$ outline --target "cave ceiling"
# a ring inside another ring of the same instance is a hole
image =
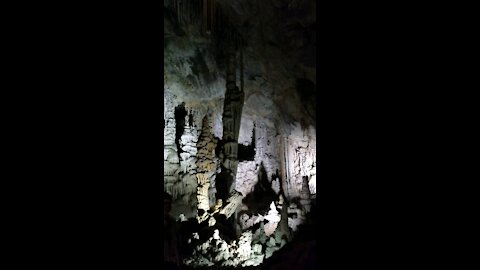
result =
[[[271,119],[272,124],[284,127],[299,121],[316,126],[316,54],[316,24],[315,1],[235,0],[231,1],[216,1],[244,42],[244,70],[243,75],[245,98],[244,112],[247,117],[253,119],[260,117]],[[168,90],[183,98],[184,102],[194,104],[223,98],[225,90],[225,81],[224,62],[218,52],[218,46],[213,45],[208,36],[201,35],[198,27],[190,25],[179,25],[171,15],[164,18],[165,56],[165,80]]]

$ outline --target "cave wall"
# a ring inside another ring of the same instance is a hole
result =
[[[192,258],[185,260],[187,264],[206,266],[220,263],[225,266],[257,265],[291,240],[300,225],[304,223],[316,194],[316,136],[314,95],[316,79],[311,71],[311,63],[305,63],[305,57],[299,56],[300,43],[308,43],[301,38],[289,40],[283,48],[279,45],[285,37],[274,23],[265,19],[280,20],[269,11],[263,19],[254,16],[261,7],[256,1],[231,1],[228,6],[220,2],[217,8],[230,11],[229,16],[240,33],[249,39],[242,52],[242,59],[237,52],[236,59],[244,62],[241,69],[238,61],[234,77],[242,92],[241,116],[238,128],[238,159],[235,163],[233,191],[228,199],[218,201],[217,181],[222,181],[222,143],[224,139],[227,84],[227,66],[212,38],[204,33],[205,27],[187,23],[182,25],[177,18],[196,18],[184,5],[185,1],[170,0],[166,6],[170,13],[165,16],[164,43],[164,189],[174,197],[172,217],[185,219],[196,218],[200,224],[204,223],[215,229],[220,223],[215,213],[224,214],[235,221],[234,225],[238,238],[235,242],[227,241],[221,229],[211,231],[211,235],[206,241],[194,233],[189,240],[195,246]],[[312,16],[298,20],[298,13],[291,24],[306,29],[311,26]],[[274,10],[285,12],[290,7],[281,1],[277,1]],[[296,9],[303,12],[306,5],[298,1]],[[219,248],[212,249],[212,242],[221,243]],[[293,48],[287,56],[284,50]]]

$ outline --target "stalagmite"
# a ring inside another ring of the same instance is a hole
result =
[[[208,189],[210,184],[208,182],[200,183],[200,181],[199,181],[197,189],[197,195],[198,205],[198,209],[202,209],[202,210],[206,211],[210,208],[209,205]]]
[[[202,131],[200,135],[196,146],[198,149],[197,155],[196,170],[197,186],[198,184],[197,193],[198,209],[203,209],[206,213],[210,208],[210,200],[209,195],[210,183],[214,178],[213,170],[216,166],[214,161],[215,157],[214,149],[216,144],[213,135],[211,131],[211,124],[207,116],[203,118],[202,127]]]
[[[200,0],[165,0],[164,49],[165,55],[164,78],[164,189],[174,197],[171,214],[181,222],[186,267],[239,267],[258,266],[296,236],[303,226],[309,224],[310,211],[316,210],[316,144],[315,129],[308,117],[315,106],[309,99],[314,97],[308,93],[316,91],[315,82],[299,61],[291,61],[290,56],[299,53],[289,47],[291,43],[305,51],[311,49],[305,40],[298,40],[297,35],[315,40],[307,28],[304,17],[306,10],[296,10],[295,19],[284,16],[282,4],[277,1],[272,5],[262,0],[236,1]],[[314,82],[311,88],[296,86],[298,78]],[[295,35],[290,31],[297,27],[302,34]],[[305,55],[301,55],[302,60],[314,61]],[[255,1],[263,6],[257,9]]]
[[[223,166],[222,170],[225,170],[225,173],[229,174],[232,180],[224,179],[219,179],[219,181],[231,181],[231,183],[224,183],[227,187],[227,192],[232,192],[234,186],[238,163],[238,137],[240,129],[240,122],[244,99],[244,93],[240,91],[236,84],[236,57],[234,45],[231,45],[227,56],[226,89],[224,105],[223,122],[223,142],[222,149],[223,157],[222,162]]]

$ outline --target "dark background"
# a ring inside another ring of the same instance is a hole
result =
[[[153,269],[162,266],[162,128],[163,103],[162,80],[162,4],[104,3],[76,4],[28,4],[2,8],[11,17],[5,17],[3,44],[4,84],[2,90],[4,171],[2,192],[5,255],[21,268],[26,264],[54,268],[91,267]],[[318,4],[317,18],[319,27],[317,115],[319,174],[317,187],[319,266],[331,269],[341,265],[380,267],[446,264],[458,266],[470,252],[461,241],[471,239],[468,231],[476,212],[467,210],[474,205],[474,189],[460,180],[479,178],[466,175],[474,161],[466,156],[476,152],[469,140],[478,121],[469,120],[474,114],[474,99],[460,90],[479,89],[466,82],[473,70],[466,66],[472,61],[470,34],[462,35],[458,27],[452,27],[451,18],[432,11],[432,7],[352,4],[334,7]],[[455,7],[437,7],[450,14],[454,14]],[[462,28],[467,24],[468,16],[460,16]]]

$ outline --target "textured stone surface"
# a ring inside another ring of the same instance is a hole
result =
[[[211,25],[201,23],[201,15],[193,11],[205,1],[164,0],[167,7],[164,32],[165,41],[164,92],[164,189],[174,196],[172,214],[184,221],[194,216],[202,226],[208,227],[210,233],[207,238],[200,238],[198,232],[192,232],[189,242],[194,253],[185,260],[186,264],[196,266],[250,266],[259,264],[286,244],[304,221],[310,208],[312,196],[316,194],[316,158],[315,55],[316,38],[314,32],[316,22],[314,1],[284,0],[246,0],[216,1],[215,9],[222,11],[229,21],[210,21]],[[278,198],[269,199],[265,212],[255,205],[247,205],[243,200],[253,192],[260,179],[265,179]],[[222,179],[222,165],[232,176],[233,182],[227,196],[220,202],[217,187]],[[237,237],[227,236],[221,216],[234,219],[238,227]],[[253,146],[255,151],[250,160],[238,161],[238,144]],[[180,122],[174,110],[182,106],[186,114]],[[225,30],[220,34],[214,24],[222,24]],[[245,42],[239,42],[237,37],[243,37]],[[198,210],[204,210],[200,216]]]

